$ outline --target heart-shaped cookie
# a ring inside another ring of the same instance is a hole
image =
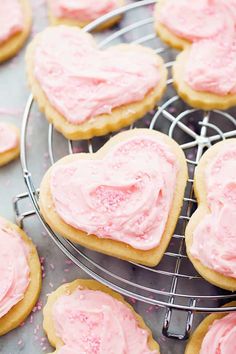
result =
[[[100,17],[120,7],[125,5],[125,0],[99,0],[101,1],[93,0],[48,0],[49,14],[49,20],[52,25],[63,25],[61,24],[83,27]],[[105,22],[97,27],[96,30],[103,30],[112,26],[116,23],[121,19],[121,15],[118,15]]]
[[[161,39],[169,45],[177,49],[183,49],[195,42],[200,40],[213,38],[228,29],[229,23],[236,18],[236,16],[232,16],[232,11],[234,7],[234,11],[233,15],[235,14],[236,4],[235,0],[200,0],[196,1],[182,0],[159,0],[156,5],[154,14],[155,20],[155,29]]]
[[[137,45],[127,44],[118,45],[102,51],[97,48],[92,36],[75,27],[57,26],[48,29],[37,35],[28,48],[26,58],[28,75],[33,94],[38,103],[41,110],[45,112],[47,119],[54,124],[55,128],[70,139],[86,139],[98,135],[102,135],[130,124],[142,116],[155,106],[156,102],[161,98],[166,86],[167,71],[161,58],[151,49]]]
[[[9,0],[5,1],[1,1],[0,6],[0,24],[1,22],[0,31],[0,63],[14,56],[22,47],[29,35],[31,27],[31,11],[30,7],[29,0]]]
[[[40,189],[40,209],[45,219],[52,229],[74,242],[100,252],[120,258],[152,266],[156,265],[160,261],[172,235],[181,208],[187,177],[187,169],[184,155],[178,144],[164,134],[146,129],[138,129],[118,134],[108,142],[95,154],[77,154],[63,158],[50,168],[44,177]]]
[[[41,267],[37,251],[31,240],[20,228],[8,221],[0,217],[0,337],[17,327],[25,320],[37,302],[41,288]]]
[[[192,335],[186,347],[185,354],[197,354],[206,353],[213,354],[234,353],[235,351],[236,333],[235,335],[236,317],[236,313],[234,312],[229,313],[225,312],[223,313],[214,313],[210,315],[205,318],[196,329]],[[227,307],[236,307],[236,301],[228,303],[224,306],[227,312]]]
[[[206,280],[215,285],[224,289],[236,291],[236,228],[235,224],[236,212],[236,139],[229,139],[212,146],[203,156],[195,172],[194,183],[195,192],[198,202],[198,208],[191,218],[186,229],[186,243],[188,256],[197,270]]]
[[[178,55],[173,67],[173,82],[179,96],[189,104],[194,107],[206,110],[217,109],[228,109],[236,104],[236,32],[235,28],[236,24],[236,1],[232,0],[228,2],[224,0],[202,0],[196,1],[180,0],[176,2],[175,0],[162,0],[156,5],[155,16],[155,26],[160,38],[173,47],[185,50]]]
[[[189,48],[179,54],[173,66],[173,75],[174,85],[180,97],[184,99],[189,104],[194,107],[207,110],[216,109],[228,109],[236,104],[236,33],[233,29],[233,32],[224,33],[214,39],[200,41],[195,43]]]
[[[43,325],[45,331],[52,346],[56,348],[56,353],[61,354],[67,353],[74,354],[82,353],[95,354],[119,354],[123,353],[132,354],[160,354],[159,344],[153,339],[151,331],[147,326],[144,321],[124,299],[121,295],[115,292],[94,280],[78,279],[70,283],[62,285],[48,297],[47,303],[43,311],[44,318]]]

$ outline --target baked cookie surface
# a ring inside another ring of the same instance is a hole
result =
[[[56,348],[56,353],[63,353],[63,350],[70,349],[72,353],[76,352],[76,348],[82,348],[88,353],[94,353],[98,350],[107,354],[116,353],[117,349],[122,347],[129,354],[140,354],[144,352],[148,354],[159,354],[160,352],[158,343],[153,338],[150,330],[142,319],[124,299],[121,295],[93,280],[78,279],[70,283],[60,286],[56,291],[49,295],[48,300],[43,312],[44,316],[43,326],[45,331],[52,346]],[[93,331],[86,332],[86,324],[93,327]],[[64,333],[65,342],[59,337]],[[76,330],[77,332],[77,338],[72,334]],[[87,340],[84,341],[82,334],[86,335]],[[131,339],[135,334],[135,342]]]
[[[170,241],[181,209],[187,177],[187,168],[184,154],[176,142],[164,134],[146,129],[136,129],[120,133],[110,139],[96,154],[76,154],[64,157],[49,169],[42,181],[40,189],[40,209],[46,221],[54,231],[76,243],[94,250],[123,259],[151,266],[158,264],[162,257]]]
[[[155,28],[161,39],[172,47],[183,50],[177,57],[173,65],[173,83],[179,96],[188,104],[193,107],[205,110],[222,109],[227,109],[236,105],[236,78],[235,74],[236,68],[236,38],[235,31],[236,19],[235,15],[236,11],[236,6],[234,2],[201,0],[197,1],[179,0],[161,0],[156,6],[154,15],[155,19]]]
[[[85,139],[106,134],[119,129],[132,123],[146,114],[149,110],[153,109],[162,96],[166,88],[167,71],[161,58],[152,49],[132,44],[123,44],[111,47],[102,51],[97,48],[92,36],[74,27],[59,26],[49,28],[37,35],[28,48],[26,58],[28,78],[34,97],[39,105],[40,110],[44,112],[46,117],[65,137],[73,140],[80,139]]]
[[[5,24],[0,31],[0,63],[3,62],[17,54],[23,46],[27,39],[30,33],[32,21],[31,14],[31,10],[29,0],[9,0],[5,1],[2,1],[2,5],[0,5],[0,11],[3,18]],[[9,21],[13,21],[11,27],[9,27]],[[2,36],[1,35],[1,30],[3,31]],[[20,9],[16,9],[17,6]]]
[[[209,282],[221,288],[232,291],[236,290],[236,265],[234,260],[235,251],[236,253],[234,240],[235,234],[235,200],[236,190],[235,186],[236,146],[236,139],[228,139],[213,146],[203,155],[195,171],[194,184],[194,189],[198,204],[198,208],[191,218],[186,229],[186,238],[187,254],[197,271]]]
[[[156,5],[154,13],[155,22],[154,23],[155,29],[160,38],[171,47],[182,50],[193,43],[197,41],[213,38],[228,29],[231,19],[232,9],[229,8],[227,2],[202,0],[195,1],[183,0],[159,0]]]
[[[36,248],[25,232],[12,223],[0,217],[0,240],[1,244],[0,257],[0,275],[1,273],[0,282],[0,335],[3,335],[20,325],[30,313],[37,302],[41,288],[41,267]]]
[[[206,317],[200,324],[189,339],[185,352],[185,354],[210,354],[235,353],[236,334],[235,336],[236,315],[233,311],[229,314],[225,313],[216,314],[212,314]],[[236,306],[236,302],[232,302],[224,306]]]
[[[20,152],[20,133],[18,128],[17,128],[12,124],[0,121],[0,166],[2,166],[7,164],[18,157]]]
[[[208,110],[217,109],[227,109],[236,105],[236,79],[235,75],[236,61],[236,53],[234,47],[234,39],[228,44],[229,50],[227,50],[227,43],[222,51],[221,40],[219,42],[210,40],[211,41],[206,40],[194,44],[178,55],[173,67],[173,83],[179,96],[192,107]]]
[[[126,4],[125,0],[100,0],[99,2],[95,0],[77,0],[70,4],[65,0],[58,1],[54,0],[48,0],[48,4],[49,20],[52,25],[66,25],[73,26],[84,27],[93,21],[109,12],[114,10],[125,5]],[[97,31],[104,30],[111,27],[121,20],[121,15],[112,18],[96,28]]]

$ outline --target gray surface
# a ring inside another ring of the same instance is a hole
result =
[[[63,282],[72,280],[78,277],[87,278],[86,274],[81,271],[73,265],[68,264],[66,257],[60,252],[49,238],[45,235],[41,226],[36,217],[32,217],[25,222],[25,230],[32,238],[38,249],[40,256],[45,258],[44,264],[45,272],[45,277],[43,280],[43,288],[40,300],[44,305],[48,293],[57,288]],[[0,67],[0,119],[12,122],[20,127],[22,114],[26,100],[29,94],[27,87],[24,69],[24,49],[18,56]],[[5,354],[15,354],[20,353],[28,354],[33,353],[37,354],[52,351],[44,334],[42,328],[42,311],[38,310],[27,319],[24,326],[13,331],[0,339],[0,353]],[[12,206],[12,198],[17,194],[25,191],[20,164],[19,160],[5,167],[0,169],[0,214],[9,219],[14,221],[14,216]],[[147,323],[151,328],[155,337],[160,343],[163,354],[182,354],[184,351],[185,343],[167,339],[161,335],[161,331],[163,319],[164,311],[147,305],[136,302],[135,306],[138,311],[145,319]],[[33,138],[29,145],[29,151],[33,150],[33,156],[32,160],[33,164],[34,174],[38,176],[39,181],[44,171],[49,165],[46,146],[41,142],[47,139],[45,133],[46,122],[40,118],[42,117],[36,113],[32,129],[38,138]],[[34,17],[33,34],[44,28],[47,23],[46,10],[44,0],[32,1],[34,13]],[[175,320],[175,329],[179,330],[181,326],[181,317],[179,313]],[[199,322],[201,316],[196,316],[196,322]],[[29,201],[24,209],[29,210]],[[44,157],[38,159],[37,154]]]

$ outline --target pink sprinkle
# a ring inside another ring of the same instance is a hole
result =
[[[63,272],[69,272],[69,269],[67,268],[63,270],[65,271]]]
[[[22,341],[24,340],[20,339],[17,344],[20,345],[24,342]]]
[[[42,265],[43,264],[45,260],[45,257],[40,257],[40,261]]]
[[[30,322],[32,325],[33,321],[33,315],[31,315],[30,318]]]
[[[54,264],[50,263],[50,266],[53,271],[55,268]]]
[[[25,322],[22,322],[20,325],[20,327],[23,327],[25,324]]]
[[[44,351],[47,349],[45,346],[41,349]]]
[[[49,285],[52,289],[54,285],[50,282],[49,281]]]
[[[0,108],[0,115],[8,115],[17,116],[22,114],[22,112],[23,114],[22,109],[14,109]]]
[[[73,153],[79,153],[83,152],[83,149],[80,147],[73,147]]]
[[[37,305],[37,309],[39,312],[42,308],[42,302],[40,301],[38,301]]]
[[[70,260],[66,260],[65,263],[68,265],[70,265],[74,263]]]
[[[45,278],[45,272],[42,273],[42,278]]]
[[[11,182],[10,182],[9,178],[8,181],[7,179],[5,185],[8,186],[9,186]]]
[[[176,112],[176,108],[175,107],[171,107],[168,109],[170,113],[175,113]]]
[[[155,307],[151,305],[151,307],[150,305],[146,311],[147,313],[154,312],[152,311],[156,308]]]
[[[130,297],[129,300],[132,304],[135,304],[136,303],[136,299]]]
[[[34,329],[33,333],[36,335],[39,330],[39,325],[37,325]]]

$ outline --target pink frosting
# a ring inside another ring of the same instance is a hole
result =
[[[159,13],[157,13],[158,20],[174,33],[178,36],[191,42],[201,39],[212,38],[224,31],[227,26],[228,18],[231,14],[226,11],[227,6],[224,6],[224,1],[214,0],[196,0],[198,1],[190,0],[166,0],[164,5]],[[235,0],[231,0],[232,4]]]
[[[212,162],[207,169],[205,174],[207,189],[207,200],[210,213],[205,216],[193,233],[193,243],[191,249],[191,254],[196,258],[200,260],[202,264],[224,275],[236,278],[236,193],[236,144],[232,143],[221,151]]]
[[[148,332],[144,329],[140,328],[134,315],[130,309],[125,305],[111,296],[100,291],[86,290],[80,290],[78,289],[71,294],[62,296],[56,301],[53,307],[53,319],[55,326],[57,336],[61,338],[64,344],[57,352],[60,354],[146,354],[158,354],[158,350],[152,351],[148,348]]]
[[[155,56],[140,49],[139,53],[130,45],[126,51],[121,51],[118,46],[102,51],[98,50],[94,41],[91,36],[74,27],[57,26],[49,28],[43,33],[37,46],[34,58],[34,72],[37,79],[51,104],[70,122],[78,125],[91,117],[106,113],[111,113],[112,109],[130,103],[142,100],[148,92],[156,86],[160,79],[160,73]]]
[[[236,93],[236,81],[235,77],[236,67],[236,33],[235,29],[236,21],[236,0],[199,0],[195,1],[183,0],[167,0],[164,5],[161,11],[157,16],[160,21],[175,34],[194,43],[191,47],[185,70],[184,77],[185,82],[195,91],[206,92],[223,96]]]
[[[3,153],[17,147],[18,143],[19,143],[19,139],[15,131],[6,123],[1,123],[0,121],[0,153]]]
[[[236,69],[236,30],[235,33],[233,25],[230,31],[226,32],[212,40],[203,40],[193,44],[191,48],[186,67],[184,79],[191,88],[197,91],[204,91],[222,96],[234,93],[236,93],[236,79],[235,75]]]
[[[218,320],[215,320],[203,340],[200,352],[199,354],[232,354],[236,353],[236,313],[232,313]]]
[[[0,43],[4,42],[12,36],[19,32],[23,30],[24,24],[22,9],[19,1],[17,0],[4,0],[0,1],[0,25],[1,23],[0,30]]]
[[[220,0],[218,1],[222,1],[224,5],[224,7],[225,5],[233,17],[235,23],[236,25],[236,0]]]
[[[27,255],[28,251],[26,245],[17,232],[7,227],[3,220],[0,218],[0,319],[15,305],[23,298],[30,281],[30,271],[27,259]]]
[[[66,223],[89,234],[94,234],[101,238],[108,238],[126,243],[137,249],[147,250],[153,248],[159,244],[163,233],[170,209],[174,192],[178,167],[175,157],[165,144],[149,137],[139,136],[130,139],[117,145],[101,160],[91,160],[79,159],[75,162],[54,167],[50,182],[51,191],[56,211]]]
[[[92,21],[105,14],[119,7],[118,0],[59,0],[50,0],[51,11],[55,17],[59,18],[74,19],[83,22],[88,22]]]

